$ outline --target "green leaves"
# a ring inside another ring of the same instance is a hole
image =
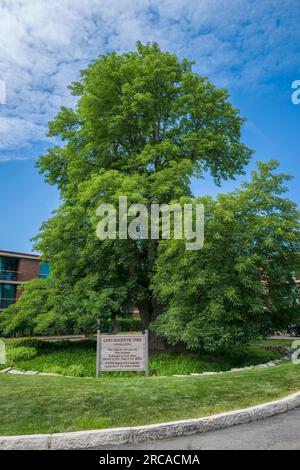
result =
[[[64,144],[55,154],[51,151],[40,159],[38,164],[42,172],[46,173],[49,182],[59,184],[63,196],[67,196],[83,179],[88,179],[101,169],[115,169],[130,175],[137,173],[146,175],[170,168],[184,159],[190,165],[186,167],[186,173],[189,177],[197,167],[198,174],[208,169],[218,182],[223,178],[229,178],[242,172],[244,166],[249,160],[251,153],[240,141],[240,128],[244,121],[228,101],[228,94],[226,90],[219,90],[210,82],[192,71],[192,63],[184,60],[181,63],[175,55],[160,50],[157,44],[143,45],[139,43],[136,51],[119,55],[112,53],[102,56],[95,61],[83,72],[81,81],[72,84],[71,89],[79,98],[76,110],[62,108],[49,127],[49,135],[60,137]],[[65,167],[60,163],[61,175],[57,170],[57,161],[65,161]]]
[[[53,284],[52,279],[50,278],[46,280],[40,279],[29,281],[25,284],[24,292],[17,303],[12,305],[2,313],[0,323],[0,331],[5,335],[9,335],[13,333],[21,335],[29,335],[33,333],[40,334],[47,332],[51,332],[51,328],[54,316],[52,312],[53,308],[52,288]]]
[[[216,218],[220,203],[205,198],[210,237],[207,247],[209,266],[199,263],[193,254],[182,254],[183,244],[153,240],[110,240],[100,241],[95,237],[96,209],[101,202],[116,204],[119,196],[128,196],[128,203],[142,203],[149,207],[151,203],[174,203],[191,199],[190,177],[203,177],[204,172],[209,171],[217,182],[242,173],[251,156],[251,151],[240,142],[240,131],[244,120],[228,101],[228,91],[216,88],[208,79],[196,74],[192,69],[192,62],[185,60],[180,61],[176,55],[162,51],[156,43],[145,45],[138,43],[135,51],[119,55],[114,52],[98,57],[81,74],[81,80],[70,85],[71,93],[79,98],[74,109],[63,107],[49,126],[49,135],[61,142],[39,158],[37,165],[49,183],[57,185],[60,191],[62,203],[60,208],[42,227],[36,241],[36,247],[50,263],[55,284],[51,291],[52,310],[58,320],[87,331],[93,331],[97,315],[106,316],[138,305],[146,327],[163,310],[155,298],[156,292],[169,311],[176,327],[182,322],[189,329],[189,323],[185,323],[184,305],[192,299],[192,322],[197,318],[193,312],[195,307],[205,319],[209,313],[207,303],[215,291],[213,285],[220,278],[213,268],[217,263],[229,267],[230,257],[242,243],[242,233],[232,246],[228,242],[232,235],[223,231],[224,226],[235,230],[235,216],[237,212],[234,201],[228,201],[226,211]],[[176,261],[166,280],[161,272],[165,249],[171,257],[170,266]],[[213,315],[219,318],[226,310],[218,296]],[[229,290],[226,295],[228,304],[237,304],[238,293]],[[170,278],[181,294],[176,296],[176,306],[170,297],[173,287],[169,285]],[[194,262],[198,269],[197,280],[193,282]],[[230,249],[229,260],[225,254],[225,247]],[[218,248],[213,256],[214,245]]]
[[[278,164],[274,161],[267,163],[258,163],[258,172],[253,172],[252,180],[244,185],[244,189],[217,196],[216,200],[200,199],[205,204],[205,242],[203,250],[191,253],[184,250],[182,244],[174,242],[160,244],[155,273],[152,285],[159,299],[166,307],[164,315],[159,316],[153,325],[157,334],[162,334],[173,344],[180,341],[185,343],[189,349],[221,350],[247,342],[274,329],[285,329],[295,318],[299,309],[293,273],[300,251],[300,237],[299,212],[294,203],[283,197],[285,190],[285,182],[290,178],[274,172]]]

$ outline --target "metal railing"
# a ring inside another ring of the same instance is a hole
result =
[[[49,276],[49,274],[46,274],[40,273],[39,276],[40,279],[47,279]]]
[[[19,280],[18,278],[22,275],[27,274],[27,272],[25,270],[24,272],[18,271],[0,270],[0,280],[15,281]],[[41,279],[47,279],[49,276],[49,274],[43,273],[39,273],[38,276],[34,276],[34,277],[38,277]]]
[[[15,298],[1,298],[0,301],[0,309],[4,309],[15,303]]]
[[[18,274],[20,274],[21,273],[17,271],[5,270],[0,270],[0,280],[16,281],[18,276]]]

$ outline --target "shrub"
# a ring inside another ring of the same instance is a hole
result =
[[[8,348],[9,349],[13,349],[22,347],[29,348],[42,349],[44,345],[43,341],[39,340],[35,338],[27,337],[29,338],[20,338],[10,339],[5,341]]]
[[[32,359],[37,355],[37,351],[35,348],[31,347],[23,347],[21,346],[16,348],[8,349],[7,354],[7,362],[11,364],[19,361]]]
[[[75,364],[70,366],[64,370],[64,375],[79,377],[83,377],[87,375],[87,371],[85,366],[81,365],[77,365]]]
[[[137,317],[131,316],[127,316],[129,317],[119,318],[118,321],[118,325],[120,330],[123,331],[139,331],[143,328],[142,327],[141,319]]]

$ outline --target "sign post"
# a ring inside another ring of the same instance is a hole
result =
[[[96,370],[96,377],[97,379],[102,371],[144,371],[147,378],[149,374],[148,365],[148,332],[146,329],[145,334],[100,334],[100,329],[97,332],[97,347]]]
[[[148,330],[145,330],[144,339],[144,358],[145,376],[148,377],[149,375],[148,356],[149,355],[148,338]]]
[[[97,322],[98,326],[97,333],[97,341],[96,358],[96,378],[99,378],[100,370],[100,321],[98,318]]]

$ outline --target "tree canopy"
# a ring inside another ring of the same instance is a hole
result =
[[[206,78],[193,72],[193,63],[161,50],[156,43],[145,45],[138,43],[135,51],[122,54],[112,52],[99,57],[85,70],[81,71],[81,79],[70,86],[71,93],[78,98],[74,109],[63,107],[49,126],[49,135],[59,142],[37,161],[37,165],[48,183],[58,186],[62,204],[49,220],[44,223],[36,240],[36,248],[51,265],[53,310],[58,318],[66,318],[83,331],[95,331],[97,317],[106,318],[116,312],[127,311],[135,306],[139,308],[144,328],[148,328],[155,319],[155,330],[173,342],[184,341],[188,346],[221,347],[238,338],[248,338],[261,327],[254,328],[254,310],[260,320],[259,307],[266,308],[260,297],[251,306],[247,299],[254,291],[233,277],[239,270],[232,270],[233,284],[230,290],[230,269],[236,264],[247,273],[257,270],[256,259],[262,264],[266,251],[254,254],[259,245],[258,230],[271,231],[263,223],[272,223],[270,218],[260,218],[256,211],[260,207],[250,195],[256,185],[267,194],[261,199],[273,209],[272,203],[277,204],[279,200],[272,198],[275,188],[267,186],[278,178],[269,174],[271,170],[262,167],[250,186],[239,192],[218,197],[216,201],[204,197],[207,224],[205,249],[193,254],[183,253],[180,243],[161,240],[99,240],[96,236],[96,210],[100,203],[111,203],[117,205],[119,196],[127,196],[128,204],[142,203],[149,207],[152,203],[163,204],[196,202],[190,190],[192,177],[203,178],[209,172],[217,183],[241,174],[251,157],[252,151],[241,142],[241,130],[244,120],[230,103],[228,92],[215,86]],[[212,330],[207,341],[199,334],[199,341],[183,327],[181,336],[173,334],[175,325],[181,325],[183,310],[189,307],[194,294],[194,306],[184,314],[192,316],[193,321],[184,321],[192,328],[196,316],[203,326],[209,317],[205,330]],[[225,269],[227,291],[213,288],[213,281],[220,287],[219,275]],[[285,199],[285,211],[291,211],[295,225],[295,207]],[[223,305],[220,299],[223,294],[234,306],[231,310]],[[202,284],[204,297],[195,291],[196,278]],[[182,296],[170,286],[171,279],[183,289]],[[231,324],[227,315],[234,317],[234,311],[243,319],[237,324],[234,319]],[[244,221],[249,229],[247,240],[242,237]],[[284,250],[287,234],[280,220]],[[273,258],[275,268],[280,272],[279,262],[286,258]],[[230,224],[220,210],[224,208],[232,219]],[[219,336],[214,340],[214,321],[218,326]],[[251,326],[245,327],[248,306]],[[229,335],[229,325],[237,327],[237,332]],[[224,342],[219,339],[223,321]],[[260,293],[257,276],[254,290]],[[253,222],[261,225],[251,227],[249,209]],[[163,259],[168,261],[164,276]],[[216,296],[209,306],[208,297]],[[250,233],[256,241],[251,244]],[[277,229],[275,215],[272,221]],[[209,269],[213,271],[208,282]],[[246,207],[251,201],[252,209]],[[287,275],[287,266],[282,278]],[[185,277],[178,280],[183,272]]]
[[[202,349],[209,350],[224,349],[242,344],[266,335],[275,330],[285,329],[299,314],[298,297],[293,268],[299,257],[300,250],[299,213],[296,204],[283,196],[286,191],[284,182],[290,179],[287,175],[274,173],[279,162],[258,163],[258,171],[252,172],[252,180],[244,184],[242,188],[227,194],[220,194],[214,199],[208,197],[198,198],[205,206],[205,241],[203,249],[199,251],[186,251],[183,242],[178,240],[162,241],[160,244],[153,284],[153,288],[159,299],[166,307],[163,314],[156,319],[153,326],[158,334],[165,336],[172,343],[183,342],[191,350]]]
[[[138,245],[131,240],[100,241],[95,238],[94,227],[95,211],[100,202],[116,204],[119,196],[127,195],[129,203],[169,203],[191,195],[190,182],[192,176],[202,177],[209,170],[217,183],[241,173],[252,152],[240,142],[240,131],[244,120],[228,101],[228,91],[216,88],[209,80],[192,72],[192,63],[186,60],[180,61],[175,55],[161,51],[157,44],[145,45],[138,43],[136,51],[119,55],[113,52],[100,57],[82,72],[81,81],[71,84],[71,92],[79,98],[75,109],[62,108],[53,122],[49,123],[49,135],[61,140],[62,144],[53,148],[37,162],[48,182],[59,187],[63,203],[54,216],[44,224],[36,246],[50,262],[53,273],[61,282],[62,289],[69,292],[88,276],[92,277],[94,285],[89,287],[97,293],[99,312],[135,305],[139,307],[146,328],[149,324],[157,308],[151,284],[159,244],[157,240],[143,241]]]

